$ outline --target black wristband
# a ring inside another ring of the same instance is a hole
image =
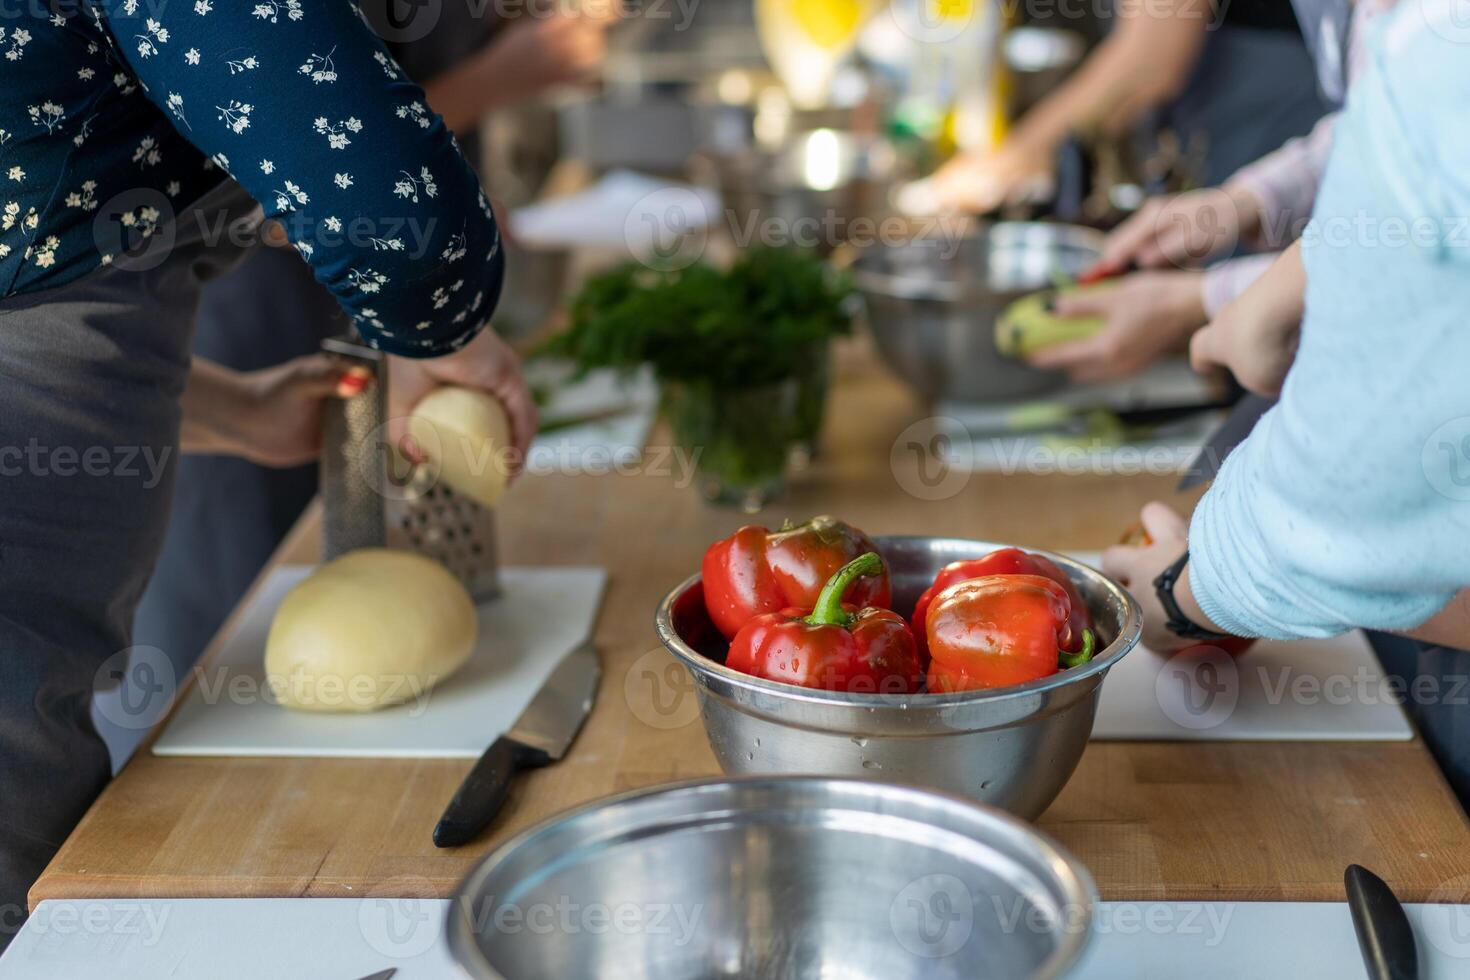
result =
[[[1165,624],[1166,628],[1179,637],[1207,641],[1226,639],[1229,635],[1204,628],[1187,618],[1180,608],[1174,595],[1174,589],[1189,559],[1189,553],[1187,549],[1184,554],[1157,576],[1153,583],[1156,594],[1167,618]]]

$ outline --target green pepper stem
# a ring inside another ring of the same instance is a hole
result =
[[[876,552],[868,552],[849,562],[831,576],[820,593],[813,611],[804,620],[811,625],[846,625],[854,618],[842,608],[842,599],[849,586],[857,578],[881,573],[884,566],[881,558]]]
[[[1074,653],[1059,652],[1059,662],[1062,667],[1067,668],[1077,667],[1091,660],[1095,651],[1096,639],[1092,629],[1085,629],[1083,633],[1083,645],[1081,650]]]

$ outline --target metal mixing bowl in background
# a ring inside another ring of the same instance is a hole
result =
[[[1088,945],[1095,890],[1086,869],[1049,839],[1007,815],[934,793],[880,783],[814,778],[764,778],[679,784],[612,797],[563,814],[513,839],[489,854],[463,882],[445,925],[452,955],[471,978],[558,980],[599,977],[651,980],[820,980],[1036,980],[1065,976]]]
[[[740,243],[749,236],[752,244],[795,244],[827,255],[854,234],[872,236],[875,225],[889,213],[888,193],[902,166],[892,145],[880,137],[831,128],[820,128],[792,134],[777,151],[748,147],[732,153],[707,153],[706,159],[721,200],[729,233]]]
[[[819,691],[762,679],[727,668],[722,661],[728,645],[707,617],[699,575],[689,578],[666,597],[655,614],[660,640],[693,675],[708,739],[723,770],[728,773],[780,773],[867,777],[941,789],[993,805],[1028,819],[1037,817],[1054,799],[1073,772],[1091,734],[1101,686],[1109,668],[1137,644],[1142,623],[1139,605],[1121,586],[1103,574],[1062,556],[1043,552],[1065,570],[1086,600],[1098,634],[1098,652],[1090,663],[1021,685],[986,691],[902,696]],[[957,560],[978,558],[1006,545],[952,538],[880,537],[876,541],[890,571],[895,609],[906,615],[943,566]]]
[[[1007,401],[1034,396],[1058,387],[1066,380],[1062,373],[1040,371],[1000,354],[994,343],[994,324],[1001,312],[1015,300],[1051,285],[1057,275],[1076,276],[1099,257],[1103,234],[1088,228],[1039,222],[1001,222],[982,226],[960,241],[944,236],[942,223],[937,232],[892,245],[883,242],[864,249],[852,265],[853,281],[864,302],[867,323],[885,363],[926,400],[975,402]]]

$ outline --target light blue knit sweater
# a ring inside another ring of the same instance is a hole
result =
[[[1378,22],[1368,48],[1370,63],[1349,97],[1302,252],[1308,283],[1300,347],[1279,403],[1230,457],[1193,517],[1190,533],[1192,587],[1203,610],[1222,628],[1241,635],[1283,638],[1330,636],[1359,626],[1399,630],[1419,625],[1470,582],[1470,25],[1453,19],[1453,0],[1412,0]]]

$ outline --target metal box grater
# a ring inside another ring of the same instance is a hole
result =
[[[355,339],[335,338],[323,342],[325,352],[369,369],[374,383],[352,398],[329,400],[324,411],[320,482],[324,505],[323,556],[327,561],[360,547],[386,547],[417,551],[443,564],[464,582],[477,604],[499,595],[498,563],[493,512],[442,484],[434,467],[410,464],[387,438],[386,427],[388,377],[384,356]]]

